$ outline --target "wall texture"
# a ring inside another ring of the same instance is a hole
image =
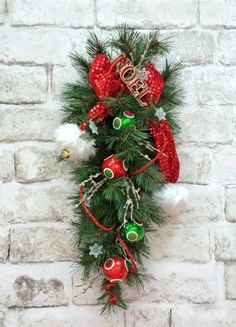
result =
[[[88,327],[92,326],[149,327],[236,327],[236,148],[235,144],[236,110],[236,0],[230,0],[93,0],[0,0],[0,178],[2,182],[0,186],[0,327]],[[114,27],[116,21],[125,21],[143,30],[161,29],[162,34],[173,35],[175,42],[174,51],[186,64],[183,80],[186,92],[185,106],[180,109],[183,122],[183,132],[178,144],[182,164],[180,181],[190,189],[190,199],[186,206],[169,213],[169,224],[153,237],[153,257],[147,264],[156,278],[140,297],[129,293],[130,309],[124,314],[105,319],[99,316],[99,309],[96,305],[97,287],[92,287],[83,295],[84,288],[77,273],[72,269],[73,251],[70,244],[71,234],[70,226],[71,212],[66,196],[73,190],[68,180],[67,168],[56,164],[52,130],[59,124],[59,92],[64,82],[74,78],[74,73],[70,66],[68,52],[74,48],[84,53],[84,42],[88,29],[103,34]]]

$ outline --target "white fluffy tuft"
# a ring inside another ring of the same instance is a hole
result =
[[[186,203],[188,199],[189,192],[190,191],[183,186],[178,184],[172,184],[170,183],[165,185],[158,191],[153,193],[153,199],[160,201],[161,205],[163,206],[164,210],[168,211],[174,207],[180,204]]]
[[[94,156],[96,152],[94,145],[94,141],[88,139],[85,131],[81,131],[79,127],[75,124],[66,123],[60,126],[56,129],[54,134],[57,145],[59,151],[65,150],[69,151],[70,155],[69,159],[75,162],[80,162],[87,161],[89,158]]]

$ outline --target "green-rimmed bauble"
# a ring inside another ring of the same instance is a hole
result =
[[[137,242],[141,240],[144,236],[144,227],[142,222],[132,221],[131,221],[127,223],[123,226],[122,233],[123,238],[124,238],[130,242]]]
[[[122,116],[121,116],[114,118],[113,123],[113,128],[117,130],[121,130],[120,129],[129,125],[135,122],[134,121],[135,116],[132,112],[126,111],[124,111]]]

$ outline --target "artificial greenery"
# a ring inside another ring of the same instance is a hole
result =
[[[176,119],[176,106],[180,105],[182,93],[178,78],[182,68],[182,63],[170,63],[166,61],[161,73],[165,83],[161,97],[158,104],[142,108],[131,94],[120,93],[117,98],[104,98],[103,103],[111,109],[113,116],[118,116],[127,110],[135,113],[135,122],[130,126],[125,127],[120,130],[115,130],[112,126],[112,117],[108,117],[101,123],[97,124],[99,134],[93,134],[89,128],[88,132],[95,141],[97,152],[95,158],[75,168],[72,173],[72,178],[78,186],[92,175],[100,173],[103,160],[111,154],[115,154],[119,157],[128,161],[129,171],[133,171],[145,165],[148,161],[147,156],[152,159],[156,153],[146,144],[154,145],[147,126],[149,120],[159,120],[155,115],[156,107],[161,107],[166,113],[166,119],[171,128],[173,133],[178,133],[180,129],[179,123]],[[122,52],[137,66],[141,67],[151,59],[161,63],[170,49],[170,39],[160,40],[158,32],[152,32],[144,35],[125,25],[118,26],[115,34],[109,39],[102,41],[93,33],[89,35],[86,48],[88,55],[86,59],[76,52],[71,55],[72,63],[80,77],[77,82],[65,85],[62,97],[64,102],[64,122],[79,124],[88,121],[87,115],[89,110],[99,101],[88,81],[89,65],[97,54],[105,53],[111,61]],[[137,273],[128,274],[126,283],[131,289],[142,290],[145,282],[150,279],[143,266],[142,257],[148,257],[150,253],[148,241],[148,232],[153,230],[154,225],[161,226],[164,222],[159,204],[152,199],[152,193],[163,186],[163,178],[156,163],[139,174],[132,177],[124,177],[116,179],[106,180],[97,193],[92,197],[89,208],[95,215],[101,224],[109,227],[116,223],[118,227],[123,223],[125,206],[127,199],[127,184],[132,182],[135,188],[140,188],[140,197],[139,206],[134,206],[134,217],[143,222],[145,229],[145,237],[137,243],[131,243],[127,244],[134,258],[138,262],[139,269]],[[97,227],[84,211],[80,204],[79,187],[77,192],[72,197],[75,216],[73,221],[74,233],[74,240],[79,253],[76,262],[82,270],[82,277],[86,283],[97,274],[102,275],[101,268],[106,260],[113,256],[123,256],[122,248],[116,243],[116,231],[103,231]],[[104,306],[102,312],[116,308],[108,304],[108,297],[103,288],[108,282],[104,277],[100,288],[102,293],[100,300]],[[113,288],[113,292],[118,295],[118,307],[126,308],[127,304],[122,296],[122,290],[124,283]],[[96,258],[89,254],[89,247],[95,243],[103,246],[103,253]],[[85,193],[92,185],[88,182],[85,186]],[[104,177],[100,174],[97,179],[97,183]],[[130,193],[131,200],[135,203],[135,197]]]

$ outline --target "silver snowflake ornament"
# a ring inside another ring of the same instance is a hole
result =
[[[96,258],[101,254],[103,253],[102,248],[103,250],[103,246],[101,245],[96,244],[98,243],[94,243],[94,245],[90,246],[89,249],[90,250],[89,255],[93,255]]]
[[[91,130],[93,134],[98,134],[98,128],[95,123],[94,121],[90,121],[89,126],[89,127]]]
[[[139,78],[142,82],[146,80],[148,76],[148,72],[147,72],[145,67],[143,67],[138,70],[139,74]]]
[[[159,120],[166,120],[166,112],[162,109],[164,108],[157,108],[155,114],[155,116],[157,116]]]

